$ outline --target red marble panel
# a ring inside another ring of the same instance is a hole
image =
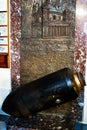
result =
[[[10,1],[11,15],[11,67],[12,83],[12,88],[14,88],[20,85],[20,50],[21,34],[21,0],[12,0]]]
[[[87,46],[86,48],[87,44],[86,46],[87,42],[86,43],[87,39],[87,33],[86,31],[87,27],[84,25],[87,24],[87,18],[85,13],[87,12],[87,1],[79,0],[77,1],[76,12],[76,21],[75,36],[75,45],[74,56],[74,60],[75,62],[74,67],[76,71],[81,71],[84,75],[85,73],[85,68],[86,54],[86,50]]]

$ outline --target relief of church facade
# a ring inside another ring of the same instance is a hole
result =
[[[68,38],[70,35],[70,22],[69,18],[70,18],[69,14],[70,14],[69,10],[67,10],[64,4],[64,3],[59,1],[59,2],[56,0],[54,1],[50,0],[46,0],[42,2],[40,1],[41,2],[37,1],[34,1],[32,13],[32,17],[31,32],[31,37],[36,38],[57,38],[61,37]]]

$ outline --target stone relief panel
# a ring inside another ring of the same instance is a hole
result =
[[[35,0],[31,1],[27,0],[29,1],[22,1],[22,21],[21,46],[21,83],[25,83],[35,79],[39,77],[57,70],[62,68],[67,67],[73,68],[73,50],[75,30],[75,0],[67,1],[69,0],[59,0],[61,1],[55,0]],[[53,57],[54,55],[54,59]]]
[[[70,11],[67,7],[64,1],[60,1],[54,0],[55,1],[49,0],[45,0],[41,1],[37,0],[34,0],[32,12],[32,16],[31,31],[31,37],[38,38],[51,38],[68,37],[69,39],[70,35]]]

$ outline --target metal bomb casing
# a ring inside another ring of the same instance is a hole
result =
[[[75,72],[75,74],[71,69],[67,68],[63,68],[65,69],[62,69],[47,75],[31,82],[26,84],[22,86],[21,86],[10,93],[6,98],[3,103],[2,108],[3,111],[9,114],[17,117],[21,117],[25,116],[26,117],[30,115],[36,114],[36,113],[49,108],[52,107],[54,107],[60,104],[71,101],[75,99],[79,96],[81,88],[82,87],[84,87],[85,83],[85,81],[83,75],[80,73]]]

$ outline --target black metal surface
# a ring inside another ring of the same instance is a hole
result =
[[[9,94],[3,103],[2,108],[2,110],[9,114],[19,117],[23,116],[27,117],[26,116],[32,115],[42,110],[47,109],[51,107],[55,107],[57,105],[73,100],[77,98],[79,93],[75,89],[75,87],[78,87],[74,78],[74,74],[73,71],[68,68],[63,68],[65,69],[62,69],[50,74],[36,80],[22,86],[18,88],[14,91]],[[83,78],[82,74],[79,73],[78,76],[80,82],[82,88],[85,84],[84,78]]]

